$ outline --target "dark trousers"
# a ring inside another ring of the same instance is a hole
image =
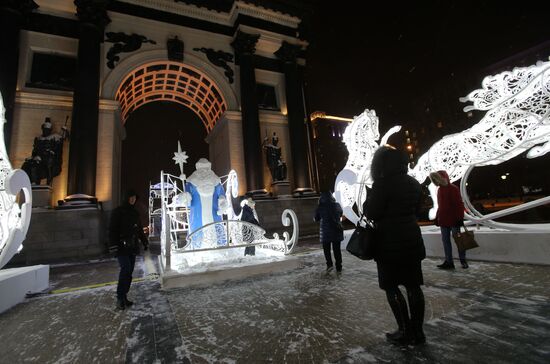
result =
[[[453,255],[451,237],[451,233],[455,233],[459,232],[459,228],[455,227],[444,227],[442,226],[440,227],[443,244],[445,255],[445,261],[449,263],[453,263]],[[466,251],[458,251],[460,261],[466,261]]]
[[[331,246],[334,253],[335,262],[336,264],[336,268],[339,270],[342,266],[342,257],[340,245],[341,245],[339,241],[335,242],[323,242],[323,249],[326,261],[327,267],[332,267],[333,263],[331,255]]]
[[[120,268],[118,283],[117,286],[117,299],[124,299],[129,291],[132,280],[132,275],[134,270],[136,255],[123,255],[118,257],[117,256]]]

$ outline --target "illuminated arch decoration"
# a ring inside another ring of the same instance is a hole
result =
[[[32,201],[31,186],[29,178],[25,172],[19,169],[13,169],[9,160],[4,141],[4,136],[5,110],[3,103],[2,95],[0,93],[0,269],[17,253],[23,248],[22,243],[26,236],[30,222],[32,207]],[[20,207],[16,199],[17,195],[22,190],[25,201]]]
[[[494,222],[493,219],[545,204],[550,201],[550,196],[487,215],[482,215],[472,205],[466,192],[466,183],[471,170],[476,167],[499,164],[527,151],[527,158],[535,158],[550,152],[550,62],[540,62],[533,66],[520,68],[493,76],[486,77],[483,81],[482,88],[474,91],[460,101],[465,102],[472,101],[473,105],[465,107],[464,111],[478,110],[487,111],[481,121],[463,132],[446,136],[432,146],[419,160],[416,166],[408,172],[421,183],[425,181],[431,171],[446,170],[452,182],[461,179],[461,193],[469,213],[465,215],[473,223],[516,230],[526,229],[520,224],[506,224]],[[367,152],[361,152],[351,149],[349,158],[356,160],[347,163],[345,168],[338,176],[335,187],[336,197],[342,204],[346,214],[346,206],[351,221],[358,221],[357,213],[364,198],[360,194],[369,183],[370,164],[378,136],[378,120],[373,120],[372,113],[367,111],[354,120],[346,131],[351,144],[345,140],[348,147],[362,143],[367,145]],[[430,211],[430,218],[434,218],[437,208],[436,187],[430,183],[430,190],[435,207]],[[528,228],[546,230],[550,229],[550,224],[530,224]],[[365,133],[355,125],[366,124],[365,128],[371,128],[375,132]],[[359,138],[371,138],[361,142]]]
[[[227,108],[227,104],[217,85],[212,80],[197,69],[191,66],[175,62],[165,61],[158,61],[145,64],[135,69],[125,77],[117,91],[115,98],[120,104],[123,124],[132,112],[147,103],[158,101],[172,101],[187,107],[194,111],[201,120],[207,131],[210,132]]]

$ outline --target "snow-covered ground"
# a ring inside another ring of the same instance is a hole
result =
[[[435,268],[439,260],[427,259],[423,262],[427,345],[415,348],[399,348],[385,342],[384,333],[396,327],[383,291],[378,288],[376,266],[372,261],[361,261],[344,252],[344,269],[342,275],[324,273],[324,260],[321,250],[303,253],[304,267],[291,271],[198,288],[190,288],[161,291],[157,281],[149,280],[133,283],[129,298],[136,303],[129,311],[115,311],[115,286],[35,297],[0,315],[0,362],[81,363],[261,363],[265,362],[288,363],[365,363],[372,362],[447,363],[486,362],[511,363],[548,363],[550,355],[550,266],[541,266],[472,262],[468,270],[443,271]],[[116,279],[117,263],[113,261],[87,265],[62,267],[64,274],[51,273],[57,287],[67,287],[66,280],[75,285]],[[146,277],[148,270],[141,258],[135,270]]]

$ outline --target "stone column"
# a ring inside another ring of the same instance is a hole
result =
[[[73,98],[73,108],[69,160],[68,195],[79,193],[94,196],[96,183],[97,143],[98,129],[100,66],[100,46],[103,39],[105,26],[110,22],[106,10],[109,0],[74,0],[77,8],[77,16],[80,20],[79,29],[79,36],[78,57]]]
[[[306,127],[305,123],[307,119],[304,113],[303,98],[302,89],[296,59],[301,49],[300,45],[292,45],[284,41],[279,50],[274,53],[282,61],[285,78],[285,87],[287,106],[288,124],[293,164],[293,168],[294,182],[293,180],[294,193],[312,192],[310,182],[308,160],[308,143],[306,137]]]
[[[266,193],[263,182],[263,164],[260,127],[257,97],[256,92],[256,83],[254,61],[254,56],[256,44],[260,35],[252,35],[239,31],[231,45],[234,49],[236,54],[236,59],[239,63],[240,69],[240,89],[242,121],[243,146],[247,187],[247,191],[255,195],[261,195]]]
[[[13,113],[15,102],[19,61],[19,40],[20,30],[26,15],[27,15],[39,6],[32,0],[0,0],[0,48],[1,52],[0,61],[0,90],[6,110],[6,123],[4,127],[5,145],[9,153],[10,147],[11,134],[13,126]]]

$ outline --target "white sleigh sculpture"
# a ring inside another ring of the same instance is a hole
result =
[[[527,158],[535,158],[550,152],[550,62],[541,62],[536,65],[507,72],[485,78],[481,88],[472,92],[460,101],[474,104],[463,109],[467,112],[475,109],[487,111],[481,121],[463,132],[449,135],[434,144],[419,160],[416,166],[408,172],[422,184],[431,172],[446,169],[452,182],[461,179],[461,193],[468,211],[466,217],[474,223],[513,230],[532,229],[550,230],[550,224],[510,224],[496,223],[493,219],[545,204],[550,201],[550,196],[484,216],[474,208],[466,192],[466,182],[471,171],[474,167],[499,164],[527,151]],[[349,151],[349,158],[345,168],[338,174],[335,185],[335,193],[337,200],[341,203],[347,218],[354,222],[358,220],[365,197],[365,186],[370,186],[370,166],[374,152],[381,145],[385,144],[389,136],[399,130],[398,126],[391,129],[378,144],[378,119],[374,111],[366,110],[363,114],[359,115],[345,131],[344,140]],[[437,208],[436,187],[431,183],[429,187],[434,205],[429,217],[434,217]]]
[[[4,141],[4,136],[5,110],[1,93],[0,95],[0,203],[0,268],[6,265],[11,258],[23,248],[22,243],[25,238],[30,223],[32,203],[31,185],[28,177],[26,173],[19,169],[13,169],[9,160]],[[23,191],[25,201],[20,207],[17,201],[17,196],[20,191]]]
[[[293,251],[299,236],[299,228],[297,216],[294,211],[287,209],[283,211],[281,218],[284,227],[292,227],[291,235],[285,231],[282,238],[275,232],[272,238],[267,238],[265,230],[259,226],[240,220],[240,214],[236,214],[231,203],[224,204],[223,210],[228,219],[205,224],[190,234],[188,199],[185,184],[186,177],[183,172],[183,166],[186,162],[187,156],[178,143],[178,151],[173,159],[180,165],[180,177],[161,172],[161,213],[162,219],[161,246],[163,262],[163,269],[168,271],[172,269],[172,261],[185,255],[188,257],[179,260],[185,262],[173,267],[177,269],[181,268],[186,269],[191,263],[199,263],[208,259],[208,254],[212,257],[224,257],[220,255],[211,253],[237,248],[256,246],[275,253],[287,255]],[[221,177],[222,183],[225,187],[225,201],[229,202],[238,197],[238,177],[235,171],[231,170],[228,175]]]

